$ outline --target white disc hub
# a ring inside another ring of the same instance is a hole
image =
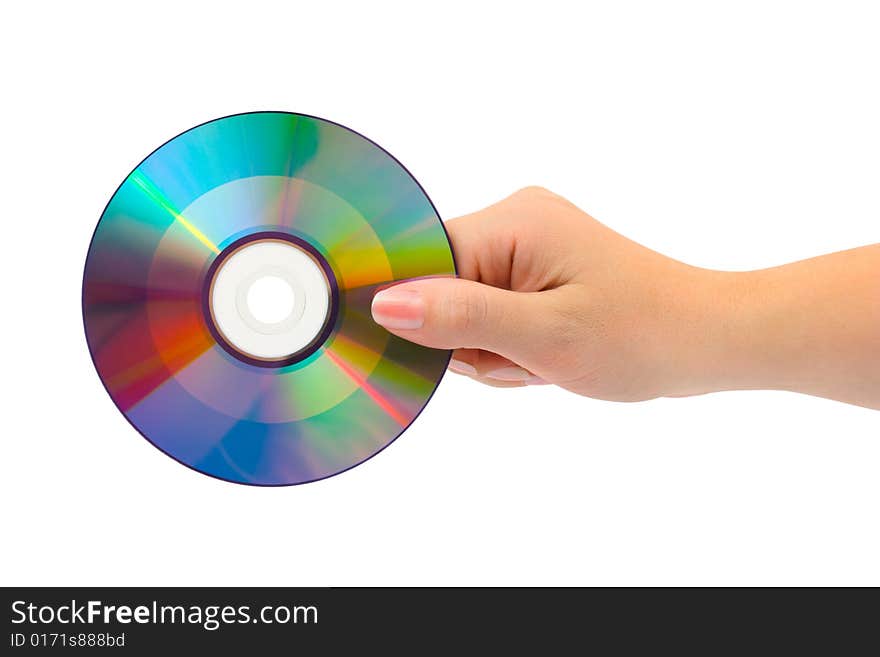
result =
[[[311,254],[292,243],[280,239],[268,238],[245,244],[229,254],[216,270],[208,296],[211,315],[216,328],[233,348],[251,358],[268,361],[286,359],[309,347],[321,333],[326,323],[330,306],[330,286],[323,269]]]

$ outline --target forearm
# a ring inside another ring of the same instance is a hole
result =
[[[880,245],[873,245],[764,270],[739,273],[713,272],[706,274],[695,297],[701,299],[699,331],[690,337],[693,347],[688,357],[683,394],[732,389],[774,389],[795,391],[880,409]]]

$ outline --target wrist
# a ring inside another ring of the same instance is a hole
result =
[[[680,309],[674,326],[669,329],[675,349],[667,363],[669,371],[667,396],[686,396],[726,390],[770,388],[784,387],[784,374],[789,367],[783,362],[787,357],[786,350],[779,347],[780,324],[786,322],[786,311],[778,296],[772,277],[765,272],[730,272],[689,268],[682,285]]]

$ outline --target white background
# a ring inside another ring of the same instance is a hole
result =
[[[699,266],[736,269],[760,267],[880,240],[880,19],[869,3],[643,3],[615,2],[598,9],[548,2],[483,4],[359,3],[347,6],[287,3],[6,3],[0,15],[2,235],[2,415],[0,583],[30,585],[695,584],[880,584],[880,413],[789,393],[749,392],[627,405],[592,401],[555,389],[493,390],[450,375],[412,428],[380,456],[341,476],[299,488],[263,489],[228,484],[194,473],[160,453],[130,427],[102,388],[85,348],[80,309],[81,271],[92,231],[107,200],[126,174],[152,149],[189,126],[230,113],[261,109],[300,111],[340,121],[382,144],[413,172],[446,218],[482,207],[526,184],[547,185],[636,241]]]

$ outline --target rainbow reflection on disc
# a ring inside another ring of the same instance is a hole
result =
[[[256,112],[226,117],[192,128],[158,148],[128,176],[110,200],[98,224],[88,252],[83,283],[83,310],[87,342],[99,375],[120,412],[156,447],[187,466],[220,479],[255,485],[291,485],[317,480],[342,472],[370,458],[397,438],[423,409],[444,374],[451,352],[424,348],[395,337],[373,322],[369,308],[375,291],[399,279],[456,274],[453,257],[444,227],[425,192],[400,163],[373,142],[338,124],[310,116],[280,112]],[[247,286],[264,274],[290,282],[293,301],[286,317],[267,323],[251,315],[244,300]]]

